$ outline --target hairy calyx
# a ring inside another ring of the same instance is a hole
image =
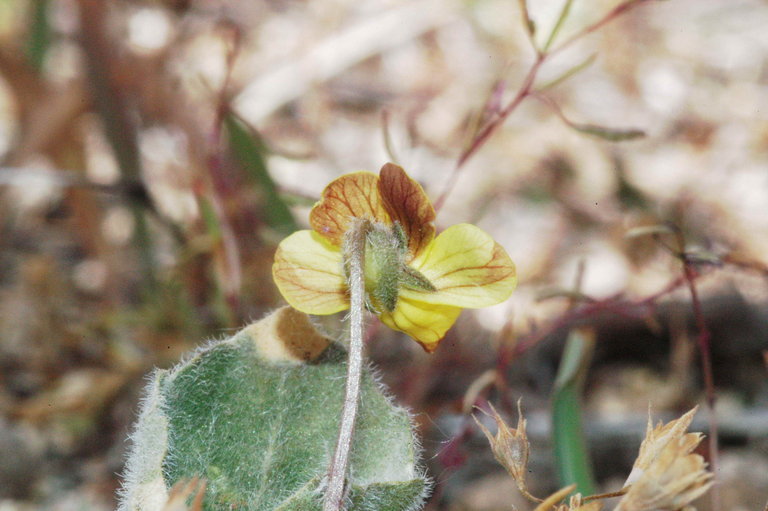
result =
[[[435,287],[422,273],[406,264],[409,258],[408,238],[398,221],[390,225],[379,222],[364,221],[366,224],[365,271],[366,308],[375,313],[395,311],[400,287],[429,292],[437,291]],[[347,262],[351,254],[345,253],[345,274],[349,275]]]

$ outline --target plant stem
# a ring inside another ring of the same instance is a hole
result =
[[[682,263],[683,276],[690,294],[695,321],[698,332],[697,341],[703,373],[708,415],[709,430],[708,443],[709,447],[710,469],[716,479],[719,466],[719,443],[718,422],[716,414],[716,393],[713,373],[710,342],[711,338],[711,332],[707,326],[701,302],[695,282],[698,274],[686,249],[685,238],[681,229],[673,225],[672,227],[677,245],[677,252],[672,249]],[[710,492],[712,511],[718,511],[722,510],[719,486],[716,481]],[[655,236],[658,242],[660,237]]]
[[[610,23],[626,12],[642,4],[653,0],[628,0],[615,7],[596,22],[584,28],[553,49],[548,52],[550,56],[560,52],[578,40]]]
[[[538,73],[543,64],[552,56],[562,51],[578,40],[599,29],[634,7],[653,0],[627,0],[614,8],[596,22],[586,27],[555,47],[549,48],[553,40],[547,42],[545,49],[539,49],[529,31],[536,57],[521,85],[514,97],[506,107],[502,110],[477,133],[471,143],[460,155],[456,164],[447,180],[447,183],[442,192],[434,203],[435,210],[440,211],[448,195],[455,186],[459,174],[468,160],[478,151],[521,103],[527,97],[535,90],[533,86]],[[556,36],[558,31],[569,11],[571,2],[567,1],[550,39]],[[523,0],[521,9],[526,23],[530,28],[528,16],[527,5]]]
[[[371,228],[371,224],[368,220],[355,219],[345,237],[344,248],[345,263],[348,271],[348,286],[350,294],[350,312],[349,316],[350,338],[346,387],[336,448],[328,472],[328,482],[322,511],[342,511],[349,460],[359,399],[363,356],[363,321],[365,293],[364,274],[366,236]]]
[[[684,256],[683,261],[683,270],[690,293],[698,332],[697,341],[700,354],[705,387],[705,393],[708,411],[709,433],[708,440],[709,448],[710,468],[716,478],[719,467],[719,431],[716,410],[716,395],[712,365],[710,344],[711,334],[706,324],[701,302],[695,283],[696,272]],[[719,485],[714,483],[710,492],[712,509],[717,511],[722,510]]]
[[[538,54],[536,59],[525,78],[520,88],[515,96],[505,108],[499,112],[495,118],[487,123],[479,132],[466,150],[462,152],[452,172],[447,181],[447,184],[438,198],[434,203],[435,210],[439,211],[442,207],[448,195],[454,187],[458,178],[460,172],[468,160],[477,152],[497,129],[527,96],[532,90],[533,84],[540,67],[544,62],[546,58],[546,54]]]

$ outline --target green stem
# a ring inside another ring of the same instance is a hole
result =
[[[330,464],[328,474],[328,482],[322,511],[342,511],[346,486],[346,479],[359,399],[363,356],[363,334],[365,290],[364,273],[366,237],[372,226],[368,220],[355,219],[345,237],[344,254],[348,270],[348,286],[350,294],[350,312],[349,316],[350,332],[350,340],[346,387],[337,443],[335,452]]]

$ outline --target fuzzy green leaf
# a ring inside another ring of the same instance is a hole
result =
[[[133,438],[134,446],[127,465],[121,510],[154,510],[166,491],[177,481],[199,476],[207,480],[204,510],[240,509],[249,510],[311,511],[321,509],[322,483],[335,446],[344,392],[346,352],[333,343],[311,362],[277,362],[266,359],[254,336],[256,331],[252,325],[229,339],[200,350],[192,358],[172,369],[155,373]],[[394,406],[368,371],[363,377],[361,401],[351,456],[349,511],[407,511],[419,509],[428,485],[417,463],[418,453],[407,411]]]

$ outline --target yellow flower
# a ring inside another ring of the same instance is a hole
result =
[[[372,226],[366,237],[365,280],[367,307],[391,328],[407,333],[431,353],[457,318],[462,308],[479,308],[500,303],[509,297],[516,285],[515,266],[503,248],[481,229],[469,224],[457,224],[435,236],[434,209],[420,185],[409,177],[401,167],[390,163],[383,166],[379,176],[368,172],[359,172],[343,175],[329,184],[310,214],[311,230],[298,231],[281,242],[275,256],[272,275],[280,291],[291,306],[308,314],[331,314],[350,308],[343,247],[346,234],[355,218],[369,221]]]

